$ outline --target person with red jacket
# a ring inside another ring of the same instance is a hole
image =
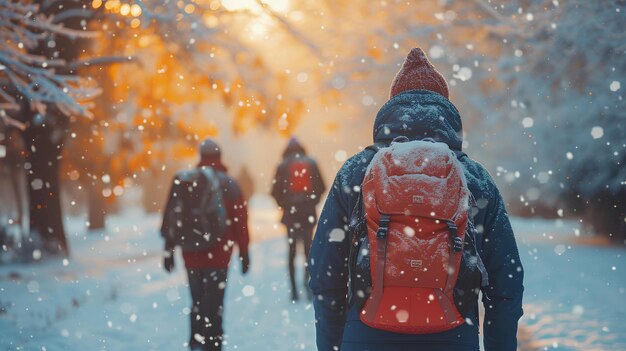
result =
[[[223,336],[222,319],[224,307],[223,302],[228,268],[234,244],[238,247],[243,274],[247,273],[250,262],[248,252],[249,236],[247,224],[248,220],[247,209],[240,187],[234,179],[227,174],[227,170],[221,161],[221,152],[219,147],[214,141],[207,139],[200,146],[200,162],[197,167],[210,167],[218,177],[227,216],[225,232],[221,234],[218,243],[206,249],[194,250],[183,250],[182,254],[187,272],[189,285],[192,301],[192,307],[190,315],[191,323],[191,335],[189,341],[190,350],[221,350]],[[175,193],[171,190],[164,214],[161,232],[165,240],[164,269],[170,273],[174,267],[174,249],[176,244],[171,242],[166,234],[167,228],[174,225],[167,215],[173,210]]]

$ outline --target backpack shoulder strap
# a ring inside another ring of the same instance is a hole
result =
[[[365,150],[371,150],[375,152],[375,153],[379,151],[381,149],[388,146],[388,143],[386,142],[376,142],[366,147]]]
[[[353,301],[353,275],[355,267],[357,253],[357,248],[362,240],[367,239],[367,230],[365,222],[365,217],[363,200],[362,189],[360,189],[357,196],[355,204],[351,210],[348,226],[348,231],[350,239],[349,255],[348,260],[348,268],[350,280],[349,295],[349,300],[351,304]],[[367,146],[364,150],[370,151],[371,157],[368,153],[368,163],[372,161],[373,156],[381,149],[387,146],[389,144],[381,141]]]
[[[475,230],[474,220],[470,213],[468,213],[468,225],[474,229],[466,231],[470,237],[473,247],[476,252],[477,258],[477,265],[481,275],[481,288],[488,287],[489,283],[488,273],[481,257],[477,242]],[[464,158],[470,158],[467,154],[462,151],[458,150],[452,150],[455,154],[458,160],[460,161]],[[472,194],[470,192],[470,208],[471,208],[476,206],[476,202]]]
[[[219,188],[219,186],[220,180],[216,171],[211,167],[200,167],[199,170],[200,172],[208,183],[211,188],[211,190],[216,190],[215,187]]]
[[[481,288],[489,287],[489,280],[488,273],[481,256],[479,248],[477,242],[476,232],[476,228],[474,223],[474,219],[471,215],[471,213],[468,213],[468,228],[467,233],[471,241],[477,257],[477,266],[479,271],[481,275]],[[470,209],[477,206],[474,196],[470,192],[469,201]],[[461,156],[468,157],[464,152]]]
[[[205,209],[209,204],[209,200],[212,198],[217,198],[219,202],[223,201],[222,197],[221,182],[217,171],[210,167],[200,167],[199,171],[205,179],[207,183],[207,187],[205,188],[201,206]]]
[[[470,157],[467,154],[462,151],[458,150],[452,150],[455,154],[457,158],[459,161],[463,158],[466,157]]]
[[[362,192],[359,191],[356,202],[352,209],[350,216],[349,224],[349,228],[356,227],[363,219],[364,221]],[[383,142],[377,142],[368,146],[363,150],[373,151],[375,155],[381,149],[387,146],[387,143]],[[371,163],[371,157],[369,161]]]

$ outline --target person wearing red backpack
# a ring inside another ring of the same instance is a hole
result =
[[[200,146],[200,162],[196,168],[178,172],[174,178],[164,212],[161,233],[165,241],[165,247],[163,267],[169,273],[174,269],[174,247],[181,246],[187,274],[192,303],[190,316],[191,332],[188,345],[191,350],[218,351],[222,349],[223,337],[222,319],[224,310],[223,304],[228,268],[234,244],[238,247],[243,274],[248,273],[250,261],[248,251],[249,240],[247,207],[240,188],[236,181],[227,174],[227,170],[221,161],[221,151],[217,143],[207,138]]]
[[[288,265],[291,288],[291,301],[298,301],[298,291],[296,287],[294,262],[296,254],[296,247],[299,241],[304,248],[305,262],[308,258],[314,228],[317,221],[316,205],[320,202],[321,196],[326,189],[316,161],[307,155],[304,148],[296,138],[292,136],[283,154],[283,158],[276,171],[272,186],[271,194],[283,211],[281,222],[286,226],[289,247],[288,258]],[[305,291],[310,300],[311,293],[307,285],[308,275],[305,269]]]
[[[483,321],[485,351],[516,351],[518,319],[522,316],[523,270],[514,236],[503,200],[492,178],[486,170],[462,151],[462,124],[458,109],[449,101],[446,81],[429,61],[421,49],[417,48],[410,52],[392,84],[390,98],[377,114],[373,128],[374,143],[346,161],[338,173],[325,203],[313,241],[308,265],[315,312],[318,351],[386,350],[479,351],[478,295],[481,291],[486,314]]]

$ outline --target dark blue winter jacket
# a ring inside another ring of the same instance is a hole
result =
[[[273,181],[271,193],[277,203],[283,210],[281,222],[289,228],[296,224],[313,227],[317,219],[316,207],[326,189],[324,182],[316,161],[307,155],[303,146],[293,137],[289,143],[283,155],[283,159],[277,168]],[[301,176],[310,187],[307,191],[299,192],[294,192],[292,186],[295,179],[292,166],[295,166],[299,173],[304,168],[309,171]]]
[[[456,328],[443,333],[420,335],[397,334],[370,328],[360,321],[358,308],[348,304],[348,261],[350,241],[348,229],[348,222],[357,200],[360,187],[367,167],[374,154],[372,150],[366,149],[347,160],[337,174],[321,214],[309,257],[310,286],[315,296],[314,302],[317,334],[317,346],[320,351],[341,350],[376,350],[415,349],[437,351],[478,350],[478,300],[467,317],[467,322]],[[516,337],[518,319],[522,316],[523,272],[516,243],[503,200],[491,176],[480,164],[466,156],[459,159],[464,168],[469,188],[477,204],[472,209],[473,219],[478,231],[477,242],[479,251],[488,272],[490,286],[483,288],[483,302],[486,312],[483,324],[485,351],[515,351],[517,342]],[[381,108],[374,123],[374,141],[390,143],[396,136],[405,136],[412,140],[430,138],[447,143],[452,150],[461,150],[462,140],[462,127],[460,115],[454,105],[441,95],[425,90],[412,90],[396,95]]]

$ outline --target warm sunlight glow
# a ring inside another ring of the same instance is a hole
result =
[[[130,10],[131,8],[129,4],[123,4],[120,9],[120,14],[124,16],[126,16],[130,14]]]
[[[248,28],[251,33],[253,37],[261,37],[267,33],[268,28],[267,24],[260,20],[257,20],[248,25]]]
[[[206,26],[210,28],[214,28],[218,26],[219,24],[219,20],[217,16],[208,14],[205,14],[203,17],[204,22]]]
[[[140,26],[141,22],[138,18],[133,18],[135,19],[131,20],[130,24],[131,28],[138,28]]]
[[[268,0],[263,2],[268,5],[274,10],[280,12],[287,12],[289,9],[289,0]]]
[[[255,12],[259,12],[260,8],[256,0],[222,0],[222,6],[226,9],[230,11],[236,11],[247,10]],[[264,0],[263,3],[267,5],[273,10],[279,12],[287,12],[289,8],[289,0]]]
[[[141,15],[142,11],[141,7],[139,5],[135,4],[134,4],[131,6],[130,13],[133,17],[137,17]]]

